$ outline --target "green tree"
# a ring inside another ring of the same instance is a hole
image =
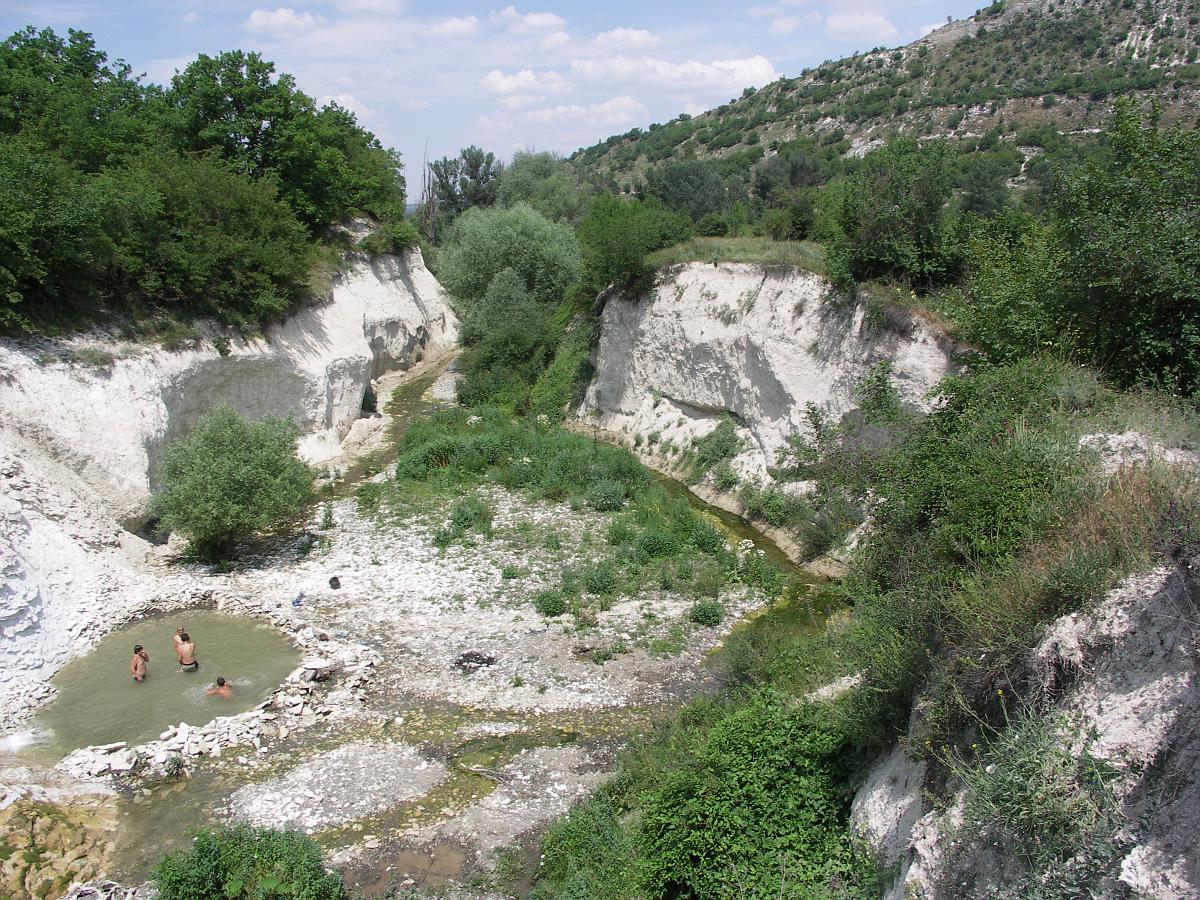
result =
[[[593,203],[578,230],[584,257],[584,288],[594,295],[610,285],[635,286],[646,281],[652,273],[646,262],[647,254],[690,238],[693,232],[690,220],[668,211],[655,199],[648,201],[622,200],[611,194],[602,194]]]
[[[23,134],[55,152],[84,172],[94,172],[149,142],[154,124],[146,109],[144,89],[135,79],[129,66],[121,61],[109,66],[106,54],[96,49],[92,36],[72,29],[65,41],[48,28],[38,32],[31,27],[12,35],[0,45],[0,135]]]
[[[1156,384],[1190,394],[1200,388],[1200,132],[1160,128],[1156,108],[1145,118],[1133,99],[1119,100],[1107,138],[1111,148],[1107,162],[1088,161],[1063,177],[1054,193],[1051,212],[1057,240],[1063,251],[1065,313],[1072,326],[1089,341],[1087,349],[1099,365],[1121,384]]]
[[[577,222],[581,218],[592,195],[591,186],[579,180],[569,163],[552,153],[517,152],[497,179],[496,201],[503,206],[512,206],[523,202],[552,221]]]
[[[294,456],[299,431],[293,421],[267,418],[251,424],[228,405],[220,405],[203,418],[189,434],[166,447],[157,473],[163,489],[153,497],[152,512],[159,517],[161,529],[187,536],[192,550],[203,558],[214,559],[229,551],[234,543],[296,514],[309,496],[313,472]]]
[[[287,73],[276,75],[274,64],[253,53],[232,50],[213,57],[201,55],[173,78],[165,99],[176,145],[187,151],[217,151],[238,171],[257,179],[269,176],[277,178],[282,196],[314,234],[352,212],[361,210],[393,217],[402,216],[405,189],[398,157],[359,127],[352,113],[335,105],[318,110],[313,100],[296,88],[294,79]]]
[[[105,205],[84,176],[35,141],[0,136],[0,326],[30,326],[29,317],[60,317],[80,302],[92,298],[104,266],[111,257],[112,248],[103,228]]]
[[[245,327],[281,315],[305,292],[310,249],[306,234],[289,207],[278,199],[274,183],[270,179],[256,181],[228,170],[218,158],[201,154],[186,156],[160,150],[131,160],[129,168],[102,175],[95,188],[106,197],[115,256],[108,287],[112,294],[165,304],[184,314],[212,316]]]
[[[241,825],[197,832],[189,849],[165,856],[155,867],[152,879],[162,900],[283,900],[288,897],[309,900],[343,900],[345,892],[340,876],[326,873],[319,849],[311,839],[301,833],[257,829]]]
[[[956,156],[944,140],[921,145],[911,138],[899,138],[865,157],[860,167],[830,194],[829,222],[831,255],[842,260],[852,277],[900,276],[927,284],[946,280],[957,267],[949,202],[955,182]]]
[[[525,204],[519,204],[511,208],[472,208],[458,219],[447,234],[445,242],[439,253],[437,274],[450,293],[460,302],[464,313],[481,300],[495,276],[505,269],[511,269],[520,276],[529,295],[539,303],[550,304],[561,300],[567,288],[578,280],[581,269],[580,248],[570,227],[564,224],[551,222]]]
[[[714,165],[708,162],[691,159],[669,162],[657,168],[651,169],[646,175],[646,191],[648,195],[658,197],[667,209],[687,216],[695,221],[708,214],[725,212],[730,204],[728,192],[724,181]]]
[[[502,169],[494,155],[473,145],[461,150],[457,157],[448,157],[429,163],[429,170],[432,180],[432,189],[438,222],[442,226],[447,226],[470,208],[491,206],[496,200],[497,181]]]

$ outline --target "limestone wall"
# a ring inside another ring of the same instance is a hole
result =
[[[293,416],[302,429],[301,455],[316,464],[340,455],[340,442],[360,414],[364,393],[370,380],[390,370],[407,368],[421,358],[450,350],[457,337],[457,322],[437,281],[425,267],[419,249],[397,257],[359,258],[348,272],[338,277],[326,302],[305,307],[255,340],[232,339],[224,356],[210,338],[178,351],[83,338],[50,349],[0,342],[0,445],[33,444],[69,467],[108,504],[116,520],[133,527],[143,521],[161,451],[167,443],[188,431],[203,414],[219,403],[228,403],[250,418]],[[95,366],[64,360],[64,349],[112,355],[112,364]]]
[[[879,361],[891,361],[893,382],[905,401],[924,407],[929,390],[953,368],[951,345],[926,324],[906,314],[869,313],[865,299],[850,301],[830,299],[828,282],[814,274],[793,267],[689,263],[663,272],[655,288],[634,300],[612,295],[603,306],[601,334],[594,360],[596,373],[578,413],[581,421],[616,435],[661,469],[670,459],[664,447],[687,448],[730,415],[739,427],[743,451],[732,465],[741,477],[763,480],[791,435],[806,432],[805,407],[812,402],[836,419],[855,406],[854,387]]]

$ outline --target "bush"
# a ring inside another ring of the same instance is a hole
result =
[[[163,488],[152,500],[152,513],[159,517],[162,530],[186,535],[192,550],[203,558],[214,559],[227,552],[234,543],[296,514],[309,496],[314,473],[294,456],[299,431],[293,422],[269,418],[250,424],[228,405],[221,405],[205,416],[187,436],[165,447],[158,473]]]
[[[691,476],[694,481],[698,481],[716,466],[733,459],[741,449],[741,442],[733,419],[725,415],[714,430],[694,442],[695,460]]]
[[[688,616],[689,620],[697,624],[712,627],[719,625],[724,617],[724,607],[722,603],[716,600],[702,600],[695,603],[689,611]]]
[[[257,829],[240,825],[216,830],[201,830],[195,834],[191,849],[166,856],[153,869],[152,880],[162,900],[267,900],[303,897],[307,900],[340,900],[347,895],[338,875],[326,873],[318,847],[311,839],[300,833]]]
[[[790,897],[865,897],[874,886],[861,883],[870,867],[855,859],[835,772],[840,739],[822,709],[763,694],[742,708],[734,708],[689,741],[689,752],[680,755],[643,797],[639,847],[643,863],[639,881],[649,897],[779,896],[785,880]]]
[[[609,562],[600,562],[584,570],[582,574],[582,585],[588,592],[598,595],[607,595],[615,592],[617,584],[617,569]]]
[[[460,313],[465,313],[482,300],[494,278],[504,269],[512,269],[519,277],[530,297],[540,304],[558,303],[568,288],[578,280],[581,269],[580,247],[570,226],[550,221],[523,203],[510,208],[471,208],[454,222],[439,252],[437,273],[444,286],[460,304]]]
[[[594,202],[579,227],[578,232],[584,255],[583,290],[594,295],[613,285],[622,288],[639,289],[647,284],[652,274],[646,258],[648,254],[692,237],[692,224],[686,217],[668,211],[656,200],[644,202],[622,200],[610,194],[602,194]]]
[[[614,481],[601,481],[591,485],[586,492],[586,499],[589,505],[597,511],[603,512],[616,511],[623,507],[626,495],[624,485]]]
[[[567,601],[561,592],[557,590],[543,590],[534,596],[533,604],[538,613],[549,618],[559,616],[567,611]]]

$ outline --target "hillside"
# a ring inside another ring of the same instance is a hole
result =
[[[1160,101],[1164,120],[1195,122],[1200,98],[1200,67],[1197,63],[1200,9],[1188,0],[1065,0],[999,0],[968,19],[953,22],[908,45],[892,50],[881,48],[809,69],[695,117],[683,114],[665,124],[636,129],[577,152],[571,159],[602,180],[612,179],[624,187],[665,160],[690,158],[719,160],[724,174],[746,170],[759,160],[787,150],[789,141],[816,142],[831,156],[860,156],[887,136],[899,132],[921,137],[977,137],[997,127],[1021,144],[1041,144],[1038,132],[1047,126],[1070,135],[1092,133],[1109,116],[1112,98],[1128,93]]]

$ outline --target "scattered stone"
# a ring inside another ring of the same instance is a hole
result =
[[[454,667],[466,672],[474,672],[481,668],[493,666],[496,662],[496,657],[479,651],[472,650],[460,654],[454,663]]]

